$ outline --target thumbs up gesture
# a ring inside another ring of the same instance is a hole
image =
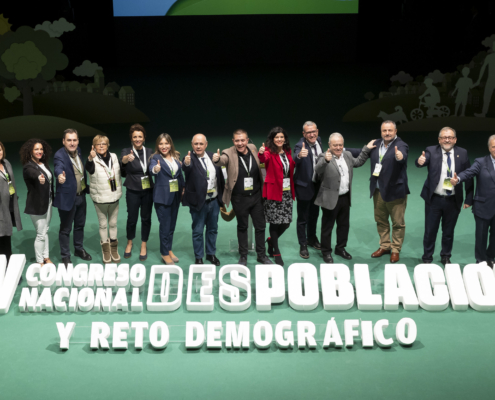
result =
[[[88,156],[89,161],[93,161],[94,158],[96,158],[96,152],[94,148],[94,146],[92,146],[92,149],[91,149],[89,157]]]
[[[214,153],[213,155],[213,159],[212,159],[214,163],[218,162],[218,161],[220,158],[220,151],[221,150],[217,149],[217,153]]]
[[[308,149],[305,148],[305,143],[303,142],[301,151],[300,151],[298,156],[301,158],[309,156],[308,155]]]
[[[44,174],[40,174],[38,178],[40,183],[40,184],[44,184],[45,182],[45,178]]]
[[[402,160],[403,159],[403,155],[401,151],[398,150],[397,146],[395,146],[395,156],[398,161]]]
[[[456,173],[454,171],[454,176],[452,177],[450,181],[453,186],[456,186],[459,182],[459,178],[458,178]]]
[[[426,161],[425,152],[426,151],[423,151],[421,156],[418,159],[418,164],[420,165],[424,165],[425,161]]]
[[[259,150],[259,154],[264,154],[265,150],[265,146],[264,143],[263,143]]]
[[[127,157],[128,162],[132,162],[135,158],[134,151],[133,153],[132,148],[128,156]]]
[[[155,173],[156,173],[160,172],[161,168],[160,164],[160,160],[157,160],[157,164],[155,165],[153,169]]]
[[[190,165],[191,161],[191,153],[189,150],[188,153],[184,160],[185,165],[188,166]]]
[[[331,161],[332,157],[332,152],[331,154],[330,149],[329,149],[325,152],[325,156],[324,156],[326,161],[329,162]]]
[[[58,175],[58,180],[59,184],[64,184],[66,180],[66,175],[64,170],[63,173]]]

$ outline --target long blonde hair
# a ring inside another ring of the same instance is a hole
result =
[[[170,144],[170,151],[171,157],[179,161],[180,159],[180,152],[176,151],[174,146],[173,141],[170,135],[166,133],[162,133],[157,137],[155,147],[155,151],[153,155],[157,154],[161,154],[158,147],[161,141],[164,139]]]

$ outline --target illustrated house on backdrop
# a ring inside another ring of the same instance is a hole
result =
[[[122,86],[119,91],[119,99],[124,101],[128,103],[130,105],[135,106],[135,93],[131,86]]]

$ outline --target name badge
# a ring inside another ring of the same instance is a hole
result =
[[[81,191],[84,191],[86,188],[86,183],[84,179],[84,175],[81,179]]]
[[[15,189],[13,185],[12,181],[10,181],[8,182],[9,188],[9,194],[11,195],[15,194]]]
[[[150,178],[147,176],[143,176],[145,177],[141,177],[142,189],[149,189],[151,187],[150,182]]]
[[[253,190],[253,178],[251,177],[245,177],[244,180],[244,191]]]
[[[284,178],[283,181],[283,191],[287,191],[290,190],[290,178]]]
[[[446,190],[453,190],[453,186],[450,180],[450,178],[448,178],[444,179],[444,180],[442,188]]]
[[[216,189],[216,178],[214,179],[209,179],[208,181],[208,185],[207,187],[208,193],[213,193]]]
[[[378,163],[375,165],[375,169],[372,175],[378,177],[382,168],[382,165]]]
[[[179,190],[179,186],[177,178],[169,181],[170,188],[170,192],[178,192]]]

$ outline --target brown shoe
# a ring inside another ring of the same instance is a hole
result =
[[[393,263],[394,263],[398,262],[400,257],[399,258],[399,253],[397,252],[392,252],[390,258],[390,262]]]
[[[391,252],[391,250],[387,250],[382,248],[379,248],[378,250],[373,253],[372,253],[371,257],[373,258],[377,258],[383,256],[385,254],[390,254]]]
[[[172,262],[179,262],[179,258],[175,256],[173,252],[170,249],[169,254],[170,258],[174,261]]]
[[[111,258],[112,262],[117,263],[119,263],[121,260],[120,256],[118,253],[118,240],[111,240],[110,243]]]
[[[173,260],[172,259],[169,255],[163,256],[162,254],[162,261],[167,265],[175,265]]]
[[[43,264],[53,264],[53,263],[49,258],[45,258],[43,262]]]
[[[106,240],[108,241],[104,242],[100,241],[100,242],[102,249],[102,253],[103,263],[107,264],[112,262],[111,254],[110,243],[108,239]]]

